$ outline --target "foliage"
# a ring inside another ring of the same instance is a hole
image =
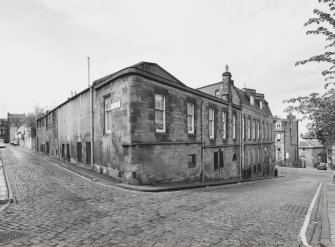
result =
[[[307,35],[318,35],[325,36],[326,45],[324,48],[324,53],[313,56],[308,59],[296,62],[296,65],[303,65],[310,62],[315,62],[328,64],[329,68],[321,72],[325,81],[325,87],[328,91],[321,95],[317,93],[313,93],[308,96],[299,97],[284,101],[284,103],[290,103],[291,105],[285,109],[288,112],[296,111],[304,115],[304,119],[309,119],[312,123],[308,126],[310,134],[316,137],[324,144],[331,142],[333,139],[332,135],[333,133],[332,129],[335,123],[335,90],[331,87],[335,85],[335,60],[334,56],[335,54],[334,50],[335,44],[335,33],[332,31],[335,30],[335,0],[317,0],[325,5],[325,10],[316,9],[313,11],[314,16],[307,21],[304,26],[316,26],[315,28],[306,32]]]
[[[34,111],[32,112],[27,113],[25,116],[24,123],[27,127],[31,129],[31,135],[34,136],[36,135],[36,128],[37,128],[36,124],[36,120],[42,116],[45,111],[46,113],[46,107],[40,107],[39,105],[35,105],[34,107]]]
[[[296,65],[302,65],[307,63],[312,62],[324,63],[329,64],[330,67],[322,72],[325,81],[325,85],[326,89],[329,85],[335,85],[335,61],[334,57],[335,53],[333,50],[335,46],[335,34],[333,31],[335,27],[335,0],[317,0],[323,3],[327,6],[327,10],[314,9],[313,14],[314,12],[315,17],[311,18],[306,22],[304,26],[316,25],[316,28],[313,29],[306,32],[307,35],[320,35],[325,36],[326,45],[324,48],[324,53],[317,55],[313,56],[308,59],[296,62]]]

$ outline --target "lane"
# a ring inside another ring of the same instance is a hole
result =
[[[186,191],[166,193],[135,193],[107,188],[78,177],[14,147],[0,149],[0,154],[6,165],[6,171],[19,204],[11,205],[0,213],[0,246],[6,232],[19,232],[26,235],[21,238],[12,239],[9,243],[15,246],[29,246],[38,244],[52,246],[198,246],[296,246],[300,244],[299,233],[304,220],[305,212],[313,198],[320,181],[324,181],[329,178],[323,173],[306,170],[290,170],[288,177],[248,183]]]

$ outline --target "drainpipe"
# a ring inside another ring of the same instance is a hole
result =
[[[243,113],[241,109],[240,120],[240,179],[242,179],[242,168],[244,160],[243,153],[244,153],[243,150],[243,138],[242,134],[243,132],[242,127],[243,129],[243,122],[242,124],[243,118]]]
[[[90,89],[90,104],[91,112],[90,110],[91,130],[91,167],[93,170],[94,158],[94,112],[93,95],[93,86],[91,86]]]
[[[91,169],[93,169],[94,159],[94,113],[93,96],[93,85],[90,85],[90,57],[88,57],[88,85],[90,88],[90,113],[91,137]]]
[[[201,161],[202,177],[202,182],[205,182],[204,169],[204,148],[205,144],[203,140],[203,100],[201,100],[200,115],[201,127],[200,125],[201,135]]]

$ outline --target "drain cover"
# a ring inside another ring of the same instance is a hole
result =
[[[308,208],[308,207],[297,205],[285,204],[285,205],[281,207],[281,210],[293,213],[300,215],[306,215]]]
[[[15,231],[7,231],[9,232],[4,232],[0,233],[0,243],[6,242],[16,239],[21,238],[27,236],[27,234],[21,232]]]

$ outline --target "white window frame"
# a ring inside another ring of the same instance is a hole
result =
[[[208,116],[209,124],[209,136],[210,138],[214,138],[215,135],[214,134],[215,130],[214,132],[214,110],[213,108],[209,108],[209,118]]]
[[[111,114],[111,95],[108,95],[104,97],[104,114],[105,126],[104,130],[106,134],[110,134],[111,133],[111,129],[109,129],[108,122],[108,114]],[[110,99],[110,103],[109,106],[106,106],[106,103],[107,99]]]
[[[226,129],[227,123],[227,112],[223,111],[222,112],[222,125],[223,139],[226,139],[227,137],[227,131],[226,133],[227,127]]]
[[[233,134],[232,132],[233,136],[233,139],[236,139],[236,116],[234,113],[232,116],[232,128]]]
[[[277,121],[276,124],[276,128],[279,129],[281,128],[281,121]]]
[[[192,103],[187,103],[187,123],[188,133],[190,134],[194,134],[195,131],[194,126],[194,104]]]
[[[260,101],[260,109],[263,109],[263,103],[264,102]]]
[[[166,125],[165,110],[165,96],[160,94],[155,94],[155,112],[158,111],[162,111],[163,113],[163,129],[157,129],[156,126],[156,113],[155,116],[155,126],[156,132],[161,133],[165,133],[166,129]],[[162,97],[163,101],[162,99],[162,105],[158,106],[156,103],[156,101],[158,97]]]

